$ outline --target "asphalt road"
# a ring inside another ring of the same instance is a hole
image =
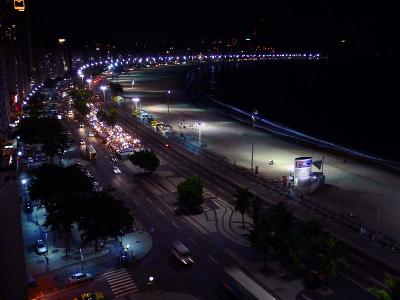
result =
[[[153,236],[154,246],[148,257],[129,268],[129,272],[135,278],[140,290],[148,288],[147,282],[150,275],[154,277],[154,288],[159,290],[185,292],[202,299],[232,299],[222,284],[223,272],[223,267],[232,264],[223,252],[217,249],[206,239],[175,214],[172,208],[166,204],[158,197],[156,192],[144,187],[141,183],[147,178],[138,177],[121,162],[114,163],[110,159],[111,153],[103,146],[98,138],[87,136],[87,129],[77,128],[77,123],[69,123],[70,129],[78,142],[81,136],[86,142],[94,145],[97,153],[97,159],[88,163],[88,169],[95,177],[98,182],[104,187],[110,186],[116,189],[117,196],[131,208],[138,221],[146,226]],[[170,243],[176,240],[180,240],[191,250],[195,263],[191,266],[184,266],[173,257],[170,250]],[[77,146],[77,151],[71,153],[72,157],[85,158],[85,146]],[[115,164],[121,169],[122,174],[115,174],[112,169]]]

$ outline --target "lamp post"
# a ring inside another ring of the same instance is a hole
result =
[[[170,114],[169,116],[170,108],[170,95],[171,91],[169,89],[167,92],[167,125],[169,125],[170,121]]]
[[[149,277],[148,285],[150,286],[151,291],[151,293],[153,289],[153,285],[154,277],[152,276]]]
[[[107,87],[103,85],[101,86],[100,87],[100,88],[103,92],[103,99],[105,103],[105,92],[107,88]]]
[[[90,86],[92,81],[93,80],[89,78],[85,81],[88,83],[88,88],[90,91]]]
[[[84,76],[84,74],[80,74],[79,76],[81,77],[82,83],[82,87],[84,84],[84,80],[83,82]]]
[[[22,186],[23,185],[25,196],[25,203],[27,200],[27,193],[26,189],[27,179],[22,179],[21,182]]]
[[[133,79],[132,81],[132,90],[134,87],[134,83],[135,83]]]
[[[251,116],[252,118],[252,140],[251,157],[251,168],[252,172],[254,170],[253,166],[254,160],[254,137],[255,121],[256,121],[255,116],[256,115],[259,113],[255,110]]]
[[[140,98],[136,97],[135,97],[133,98],[132,99],[132,100],[135,104],[135,108],[136,112],[138,108],[138,105],[137,107],[139,100],[140,102]]]

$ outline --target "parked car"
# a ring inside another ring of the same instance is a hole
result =
[[[40,239],[35,242],[35,249],[36,253],[41,255],[42,254],[48,253],[47,252],[47,247],[44,241]]]
[[[91,274],[87,273],[83,273],[79,272],[70,276],[69,279],[70,283],[79,283],[87,281],[92,279],[93,278]]]

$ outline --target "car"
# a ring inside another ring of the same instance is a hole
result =
[[[87,281],[93,279],[92,275],[88,273],[85,273],[79,272],[74,274],[69,277],[69,282],[72,283],[79,283]]]
[[[80,139],[79,144],[81,145],[85,145],[85,141],[82,139]]]
[[[25,201],[25,212],[29,213],[33,212],[33,207],[31,202],[29,201]]]
[[[111,156],[110,159],[112,162],[117,162],[118,160],[115,156]]]
[[[194,262],[194,261],[191,256],[190,253],[189,249],[180,241],[176,241],[171,244],[171,250],[174,256],[181,262],[185,265],[188,265]]]
[[[94,137],[94,133],[90,131],[89,130],[88,136],[90,137]]]
[[[116,166],[114,166],[113,170],[115,174],[121,174],[121,170]]]
[[[79,126],[80,128],[84,128],[86,126],[82,123],[80,123]]]
[[[171,149],[172,147],[172,145],[168,143],[165,143],[164,146],[166,149]]]
[[[44,241],[40,239],[35,242],[35,249],[36,253],[41,255],[42,254],[46,254],[47,252],[47,247]]]

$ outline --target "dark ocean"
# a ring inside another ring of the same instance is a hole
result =
[[[232,62],[202,65],[191,70],[186,77],[186,90],[200,100],[210,96],[218,100],[251,112],[255,109],[263,116],[270,120],[287,126],[303,133],[365,153],[392,160],[399,161],[398,133],[400,116],[397,103],[399,99],[397,85],[397,71],[390,60],[375,57],[368,59],[353,60],[326,59],[311,61],[275,61],[253,62]]]

